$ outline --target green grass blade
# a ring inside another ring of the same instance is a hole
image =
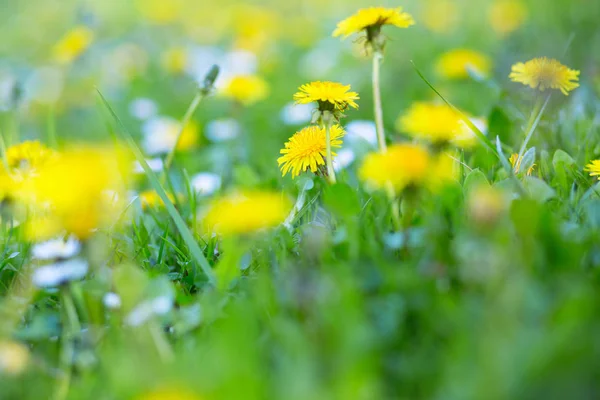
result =
[[[216,279],[211,267],[198,244],[181,216],[173,204],[169,199],[158,178],[148,165],[142,152],[129,132],[101,92],[97,88],[97,92],[105,106],[115,120],[120,129],[118,130],[122,138],[129,147],[135,157],[142,167],[151,185],[164,203],[167,210],[174,222],[189,250],[195,262],[199,265],[203,272],[207,277],[210,284],[214,286],[216,283]]]
[[[411,62],[418,75],[442,100],[456,112],[457,112],[466,125],[470,128],[473,132],[484,145],[497,156],[500,157],[495,147],[487,136],[473,124],[469,118],[465,115],[456,107],[451,103],[430,83],[416,66],[412,60]]]

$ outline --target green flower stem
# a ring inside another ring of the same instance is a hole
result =
[[[331,146],[331,128],[333,120],[333,115],[329,112],[324,112],[323,119],[323,124],[325,125],[326,135],[326,162],[328,177],[331,184],[336,183],[336,179],[335,172],[333,166],[333,160]]]
[[[394,230],[398,232],[402,230],[402,225],[400,215],[399,201],[396,197],[394,190],[390,182],[386,186],[386,190],[390,203],[391,211],[392,215],[392,219]]]
[[[72,375],[72,363],[75,350],[74,345],[75,336],[81,332],[81,327],[76,309],[69,286],[63,286],[61,289],[61,295],[63,310],[64,325],[66,332],[63,336],[61,344],[60,361],[60,369],[62,373],[59,379],[53,398],[55,400],[62,400],[66,398],[68,394]]]
[[[380,66],[383,59],[383,54],[377,50],[373,52],[372,77],[373,94],[374,104],[374,108],[376,129],[378,145],[381,152],[385,152],[387,148],[385,139],[385,135],[383,123],[383,115],[380,88]]]
[[[545,100],[541,97],[538,98],[534,107],[528,123],[526,131],[527,133],[526,137],[521,147],[518,155],[517,162],[521,160],[526,150],[527,145],[533,134],[545,110],[550,99],[551,95],[548,95]]]
[[[198,90],[194,98],[190,104],[181,122],[181,123],[177,138],[173,147],[167,156],[165,160],[164,167],[165,175],[170,167],[172,163],[179,144],[184,130],[187,126],[191,118],[201,102],[206,96],[207,92],[202,90]]]

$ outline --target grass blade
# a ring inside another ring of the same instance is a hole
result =
[[[121,137],[129,147],[136,159],[142,167],[151,185],[164,203],[167,210],[174,222],[189,250],[195,262],[199,265],[203,272],[207,277],[210,284],[214,286],[216,283],[216,279],[211,267],[189,229],[171,201],[170,201],[157,176],[148,165],[142,152],[129,132],[101,92],[97,88],[97,92],[102,102],[117,123]]]

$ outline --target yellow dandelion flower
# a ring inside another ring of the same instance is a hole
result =
[[[93,40],[94,36],[92,30],[85,26],[77,26],[71,30],[63,37],[56,44],[53,49],[53,55],[55,60],[59,63],[64,64],[68,64],[72,62],[77,58],[89,47]]]
[[[185,48],[181,47],[175,47],[169,49],[162,54],[161,58],[161,62],[164,69],[168,72],[172,74],[180,74],[184,72],[187,66],[188,60],[188,54]]]
[[[9,147],[6,152],[6,159],[8,167],[12,171],[19,171],[24,172],[36,169],[44,165],[49,161],[56,157],[57,153],[44,145],[38,141],[26,141]]]
[[[105,223],[111,223],[117,208],[118,200],[123,198],[123,177],[130,171],[131,160],[124,160],[124,155],[108,149],[89,148],[85,147],[69,150],[60,154],[56,161],[47,164],[38,171],[36,175],[23,184],[20,195],[22,199],[41,212],[48,212],[51,218],[55,219],[64,230],[77,236],[82,239],[89,237],[94,229]]]
[[[19,375],[25,370],[29,362],[30,356],[28,348],[21,343],[10,340],[2,340],[0,343],[0,374]]]
[[[584,170],[588,172],[590,176],[595,177],[597,177],[600,181],[600,159],[598,160],[594,160],[587,164]]]
[[[521,168],[521,166],[522,158],[519,158],[518,154],[514,153],[509,157],[509,161],[510,163],[513,168],[515,174],[519,173]],[[526,170],[526,175],[529,176],[531,175],[535,168],[535,164],[533,164]]]
[[[234,39],[233,47],[237,49],[243,49],[258,54],[269,48],[272,43],[279,38],[281,31],[281,23],[282,17],[270,8],[251,5],[241,3],[236,5],[231,12],[232,17],[231,26]]]
[[[441,104],[425,102],[416,102],[403,114],[397,119],[396,124],[397,129],[408,134],[413,137],[430,141],[434,143],[440,143],[452,141],[456,137],[464,133],[464,125],[460,116],[456,111],[446,104]]]
[[[526,20],[528,15],[528,11],[523,1],[517,0],[497,0],[492,3],[489,10],[488,17],[491,26],[494,31],[501,35],[508,34],[518,29]]]
[[[252,75],[240,75],[232,78],[223,88],[221,93],[224,96],[240,103],[245,106],[249,106],[265,99],[268,95],[269,91],[269,87],[266,81],[260,77]]]
[[[459,14],[459,9],[456,0],[426,0],[421,3],[422,7],[421,18],[425,26],[431,31],[439,33],[445,33],[450,31],[457,25]]]
[[[205,216],[204,221],[207,226],[224,235],[246,234],[263,229],[274,227],[282,223],[291,209],[291,204],[279,193],[254,191],[254,192],[235,193],[214,201]]]
[[[182,13],[184,5],[183,0],[136,0],[135,3],[137,9],[141,16],[150,22],[159,25],[163,25],[171,23],[177,20]]]
[[[162,199],[155,190],[147,190],[139,193],[139,198],[141,203],[142,209],[156,208],[163,207],[165,205]],[[167,193],[167,196],[172,203],[175,201],[175,197],[169,193]]]
[[[542,91],[549,89],[559,89],[563,94],[568,96],[569,92],[580,86],[578,82],[580,71],[570,69],[554,59],[550,59],[546,57],[542,57],[533,59],[524,63],[520,62],[512,66],[512,71],[509,76],[512,81],[521,83],[535,89],[536,88]]]
[[[325,110],[334,111],[332,110],[344,111],[349,107],[358,108],[358,104],[354,101],[359,99],[358,93],[350,91],[351,86],[335,82],[323,81],[315,81],[299,87],[298,92],[294,94],[293,99],[299,104],[305,104],[317,102],[320,110]]]
[[[431,164],[431,158],[426,148],[419,145],[411,144],[396,144],[388,148],[387,152],[383,153],[371,153],[366,156],[358,172],[359,178],[369,186],[376,189],[384,189],[391,185],[394,189],[398,192],[411,185],[419,185],[425,182],[427,178]]]
[[[334,37],[342,36],[347,37],[355,33],[359,33],[365,30],[375,30],[376,33],[383,25],[392,25],[401,28],[405,28],[409,27],[415,23],[413,18],[410,14],[403,12],[401,7],[394,8],[374,7],[359,9],[355,14],[338,23],[336,28],[333,33]],[[372,35],[371,31],[366,34]]]
[[[200,400],[201,398],[190,391],[184,389],[178,388],[162,388],[144,394],[140,396],[136,397],[136,400]]]
[[[472,148],[478,144],[478,139],[476,135],[470,127],[462,120],[460,120],[460,129],[456,133],[451,142],[456,146],[464,149],[468,149]],[[487,131],[487,126],[488,124],[486,119],[481,117],[476,118],[470,118],[470,121],[484,133]]]
[[[440,153],[431,158],[430,166],[428,172],[428,177],[424,184],[428,188],[432,191],[435,191],[440,189],[449,183],[457,180],[458,174],[458,166],[456,160],[448,154],[444,153]]]
[[[325,165],[326,151],[326,130],[317,126],[309,126],[294,134],[280,151],[283,155],[277,160],[282,172],[283,176],[291,171],[292,178],[298,176],[301,172],[309,170],[314,173],[318,172],[319,168]],[[330,142],[332,148],[340,148],[342,144],[342,138],[345,134],[344,130],[338,125],[332,125],[330,132]],[[332,152],[334,158],[336,154]]]
[[[448,79],[464,79],[469,77],[469,72],[471,71],[478,75],[485,77],[489,76],[491,68],[491,61],[489,57],[479,52],[468,49],[455,49],[445,53],[438,59],[436,67],[437,73],[441,76]]]

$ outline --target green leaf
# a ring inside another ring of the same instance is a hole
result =
[[[556,197],[556,193],[554,189],[549,186],[546,182],[538,178],[529,176],[524,178],[524,186],[530,197],[540,202],[545,202],[554,197]]]
[[[345,183],[337,183],[326,187],[324,194],[324,202],[326,207],[333,213],[342,217],[346,217],[360,214],[360,204],[356,190]]]
[[[124,125],[100,91],[97,91],[104,105],[113,117],[120,129],[118,131],[124,141],[128,146],[142,167],[150,183],[165,205],[165,207],[173,220],[183,239],[189,249],[193,259],[207,277],[210,284],[215,285],[216,279],[211,267],[191,232],[181,216],[171,201],[160,183],[158,178],[148,165],[142,152]]]
[[[513,129],[512,122],[506,114],[502,109],[498,107],[494,107],[490,113],[488,117],[488,131],[500,137],[503,142],[509,143],[511,138],[511,133]]]
[[[474,169],[469,173],[465,179],[463,187],[465,196],[468,196],[472,190],[482,186],[489,186],[489,183],[485,174],[478,169]]]
[[[553,157],[552,162],[554,169],[556,169],[560,168],[560,163],[563,163],[564,167],[571,166],[575,164],[576,164],[574,159],[567,153],[564,151],[559,149],[555,152]]]

